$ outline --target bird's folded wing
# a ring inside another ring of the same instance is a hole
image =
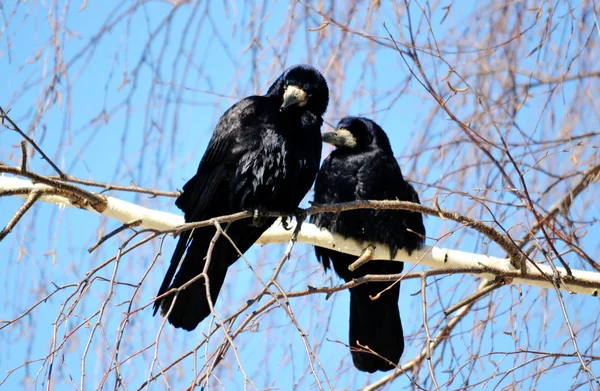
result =
[[[224,195],[216,195],[217,190],[224,181],[229,180],[228,168],[239,159],[238,155],[244,151],[244,146],[240,144],[241,136],[246,132],[244,123],[247,116],[254,111],[254,96],[242,100],[233,106],[223,114],[216,126],[212,137],[208,145],[205,153],[199,165],[197,172],[183,187],[183,192],[176,201],[176,206],[185,213],[186,222],[197,221],[211,217],[206,214],[209,210],[215,196],[228,198]],[[222,203],[223,199],[217,202]]]

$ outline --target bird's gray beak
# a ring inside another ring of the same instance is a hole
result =
[[[334,132],[327,132],[323,134],[322,135],[322,141],[329,144],[333,145],[337,145],[337,140],[338,138],[336,133]]]
[[[308,99],[308,94],[298,86],[290,85],[285,88],[283,98],[283,102],[280,108],[280,112],[291,106],[296,105],[300,107],[306,105]]]
[[[322,135],[322,142],[328,143],[337,147],[343,147],[352,148],[356,147],[357,143],[356,139],[349,130],[343,128],[339,128],[334,132],[327,132]]]

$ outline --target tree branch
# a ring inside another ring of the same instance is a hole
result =
[[[404,251],[398,251],[394,260],[418,264],[436,269],[470,271],[467,273],[490,279],[501,277],[512,279],[512,283],[549,288],[554,288],[555,277],[560,277],[557,283],[562,290],[569,292],[596,296],[600,290],[600,273],[578,270],[573,270],[573,276],[568,276],[564,268],[556,268],[557,276],[552,268],[545,264],[534,262],[527,262],[525,275],[521,275],[521,270],[512,265],[509,258],[501,258],[430,246],[425,246],[420,250],[414,251],[410,256]],[[175,233],[193,227],[210,225],[216,222],[233,221],[250,217],[248,211],[191,224],[185,224],[182,216],[150,209],[111,197],[106,197],[106,207],[101,214],[115,219],[127,224],[139,220],[141,227],[158,231]],[[474,224],[467,216],[421,205],[396,201],[365,202],[331,205],[315,206],[303,212],[307,215],[324,212],[340,211],[364,208],[383,209],[409,209],[453,219],[473,228]],[[360,256],[367,245],[318,228],[312,224],[304,223],[298,235],[299,242]],[[37,191],[41,193],[39,201],[81,208],[100,213],[90,205],[74,205],[70,199],[60,194],[51,194],[52,187],[42,184],[34,184],[30,181],[6,176],[0,176],[0,196],[9,194],[27,197],[32,192]],[[279,220],[261,236],[257,243],[261,244],[289,242],[294,230],[285,230]],[[377,243],[373,253],[373,259],[389,259],[389,247]],[[477,227],[489,234],[493,228],[480,222]],[[486,232],[481,226],[489,228]]]

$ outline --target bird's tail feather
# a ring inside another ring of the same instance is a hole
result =
[[[211,314],[204,278],[200,277],[178,293],[167,296],[161,303],[161,312],[163,316],[169,313],[168,319],[173,326],[190,331],[196,328],[199,323]],[[196,232],[193,241],[189,247],[181,266],[170,288],[179,288],[203,272],[211,239],[215,230],[205,229],[206,232]],[[215,305],[227,272],[227,266],[222,264],[217,246],[213,251],[207,273],[210,295],[213,306]],[[175,304],[172,303],[176,296]]]
[[[171,260],[171,262],[161,285],[157,294],[157,297],[160,296],[169,290],[169,287],[172,281],[180,261],[184,255],[187,246],[191,231],[184,231],[180,236],[173,254]],[[157,311],[161,307],[161,303],[166,299],[158,299],[154,304],[153,315],[156,315]]]
[[[365,372],[388,371],[394,368],[398,364],[404,349],[404,341],[401,321],[398,307],[399,283],[384,292],[377,300],[371,300],[369,295],[374,296],[388,287],[390,283],[366,283],[351,289],[350,310],[350,325],[349,329],[350,341],[353,362],[356,368]],[[375,351],[377,355],[370,352],[370,350]]]
[[[241,221],[232,223],[225,228],[227,235],[236,245],[237,249],[232,246],[228,238],[221,235],[216,242],[211,252],[211,259],[207,271],[212,304],[215,305],[226,276],[227,270],[239,257],[238,250],[244,254],[267,228],[274,222],[275,218],[268,218],[263,226],[259,227],[249,226],[247,221]],[[199,279],[177,293],[177,300],[173,303],[175,294],[171,294],[163,299],[160,305],[163,316],[170,311],[168,319],[173,326],[190,331],[196,328],[199,323],[211,314],[210,306],[206,294],[206,287],[203,277]],[[180,247],[178,242],[172,263],[167,274],[170,282],[163,282],[163,286],[170,283],[171,277],[175,269],[171,273],[171,269],[181,265],[169,288],[179,288],[203,272],[210,246],[216,231],[214,227],[202,227],[193,231],[193,238],[182,262],[174,261]],[[186,246],[182,246],[184,252]]]

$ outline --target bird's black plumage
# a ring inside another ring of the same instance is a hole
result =
[[[217,125],[196,173],[184,186],[176,204],[184,213],[186,222],[193,222],[247,210],[264,210],[294,212],[314,181],[319,165],[322,147],[320,130],[328,103],[328,89],[325,79],[316,69],[306,65],[298,65],[288,69],[277,79],[264,96],[251,96],[238,102],[224,113]],[[158,297],[172,288],[177,288],[202,273],[216,229],[211,226],[183,232],[179,239],[168,270],[159,291]],[[204,280],[201,278],[179,292],[174,303],[172,294],[156,301],[154,313],[160,308],[164,316],[172,306],[168,319],[174,327],[192,330],[211,313],[207,298]],[[221,235],[213,247],[207,273],[211,299],[215,304],[229,267],[239,258],[239,253],[225,236]],[[245,252],[276,219],[267,217],[259,227],[246,220],[237,221],[223,226],[241,253]]]
[[[401,200],[419,203],[419,198],[415,190],[403,177],[385,132],[374,122],[365,118],[345,117],[339,123],[335,132],[323,134],[323,140],[338,147],[324,160],[316,179],[314,201],[318,204],[326,204],[365,200]],[[398,306],[400,285],[383,282],[375,283],[371,282],[350,289],[350,319],[349,334],[353,362],[359,370],[369,372],[392,370],[398,362],[404,349],[403,331]],[[311,221],[319,227],[365,243],[383,243],[390,247],[390,257],[394,257],[398,249],[404,249],[410,253],[424,244],[425,230],[421,214],[408,211],[399,211],[363,209],[337,214],[323,213],[312,216]],[[316,256],[326,269],[332,266],[336,273],[346,281],[370,274],[394,274],[402,272],[404,263],[379,260],[370,261],[352,272],[348,268],[358,257],[315,246]],[[368,347],[384,358],[380,358],[360,348],[358,344]],[[376,300],[371,300],[370,296],[374,297],[381,292],[381,296]]]

